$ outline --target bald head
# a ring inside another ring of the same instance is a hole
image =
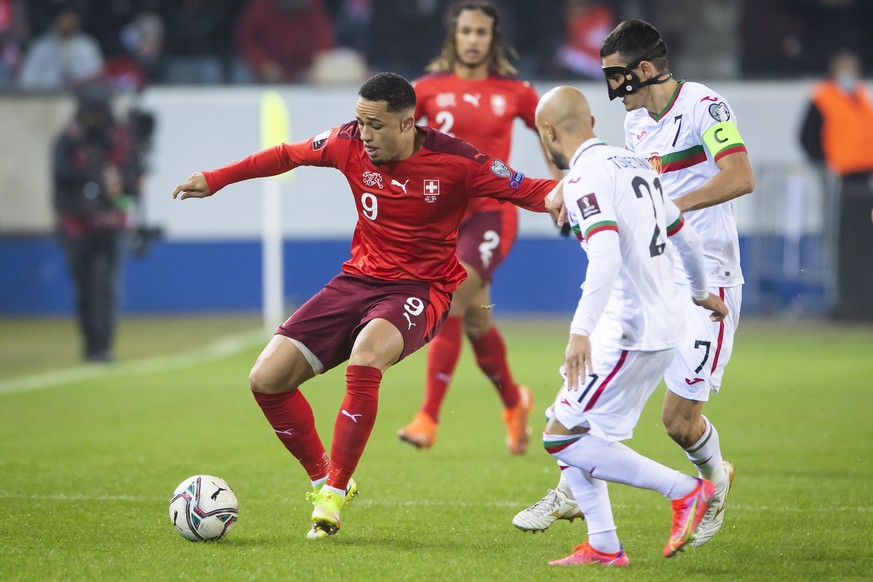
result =
[[[574,133],[593,132],[590,109],[587,99],[580,91],[573,87],[567,86],[558,86],[549,91],[540,99],[536,112],[536,121],[537,125],[548,123],[564,131]]]
[[[595,136],[593,129],[594,122],[587,99],[578,89],[568,86],[559,86],[544,94],[538,104],[536,111],[536,125],[544,146],[555,164],[562,169],[568,169],[568,159],[582,143]]]

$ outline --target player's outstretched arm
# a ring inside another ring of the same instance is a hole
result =
[[[707,297],[701,300],[697,299],[693,299],[695,304],[711,311],[710,318],[712,321],[719,322],[723,321],[729,313],[728,309],[724,301],[717,296],[711,293],[709,293]]]
[[[200,172],[194,172],[185,183],[177,185],[172,195],[174,199],[178,198],[182,200],[189,198],[204,198],[212,195],[211,191],[204,175]]]

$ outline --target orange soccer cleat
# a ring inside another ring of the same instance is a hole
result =
[[[405,427],[398,430],[398,435],[399,439],[408,443],[417,448],[429,448],[433,446],[436,440],[437,424],[427,413],[422,412],[418,412],[412,422]]]
[[[527,449],[532,429],[528,426],[527,421],[529,415],[533,409],[534,404],[533,400],[533,396],[529,388],[523,386],[519,386],[519,400],[513,408],[504,409],[502,418],[506,426],[507,437],[506,440],[510,453],[515,454],[524,454]]]

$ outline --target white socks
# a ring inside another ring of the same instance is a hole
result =
[[[569,495],[572,499],[574,497],[571,489],[564,474],[565,472],[570,466],[560,461],[556,461],[559,469],[560,478],[556,488],[557,490]]]
[[[639,454],[619,442],[611,442],[588,433],[579,437],[575,442],[552,453],[560,461],[589,473],[592,478],[625,484],[640,488],[653,490],[671,499],[677,499],[691,492],[696,485],[695,479],[665,466]],[[542,439],[546,442],[567,441],[567,436],[544,434]],[[585,510],[580,502],[580,509]]]
[[[583,511],[588,530],[588,540],[592,547],[604,553],[615,553],[621,550],[621,546],[617,533],[607,489],[607,483],[599,479],[594,479],[587,473],[575,467],[568,467],[563,470],[561,479],[569,486]]]
[[[718,433],[716,429],[705,416],[702,416],[706,426],[703,435],[695,444],[685,450],[686,455],[694,464],[703,478],[717,483],[724,479],[724,473]]]

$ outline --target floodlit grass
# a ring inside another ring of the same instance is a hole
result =
[[[655,493],[610,486],[619,532],[632,564],[628,569],[549,568],[546,561],[565,555],[584,539],[585,523],[557,523],[544,535],[523,534],[510,526],[513,514],[540,498],[558,479],[552,458],[540,449],[541,412],[552,400],[566,337],[565,322],[503,321],[516,379],[530,386],[536,397],[533,443],[527,456],[512,457],[506,451],[497,395],[476,368],[467,346],[443,412],[438,443],[431,451],[417,451],[398,442],[395,431],[411,419],[422,396],[423,350],[385,374],[377,424],[356,476],[362,493],[343,513],[343,528],[337,536],[317,543],[305,540],[310,507],[303,498],[309,480],[276,440],[248,392],[246,376],[264,341],[247,333],[238,343],[216,341],[260,326],[257,317],[125,319],[119,338],[119,363],[109,367],[79,367],[77,337],[69,321],[0,319],[0,580],[153,580],[176,579],[262,580],[567,580],[576,578],[650,580],[771,580],[868,579],[872,576],[873,480],[873,328],[747,321],[742,325],[722,393],[705,410],[719,429],[725,456],[736,464],[737,474],[724,528],[710,544],[667,560],[659,554],[669,530],[669,504]],[[230,536],[216,543],[191,543],[174,532],[167,514],[169,495],[185,477],[208,472],[228,480],[241,500],[240,520]],[[660,428],[660,389],[647,407],[630,447],[689,473],[691,466]],[[343,394],[342,367],[305,385],[326,444]]]

